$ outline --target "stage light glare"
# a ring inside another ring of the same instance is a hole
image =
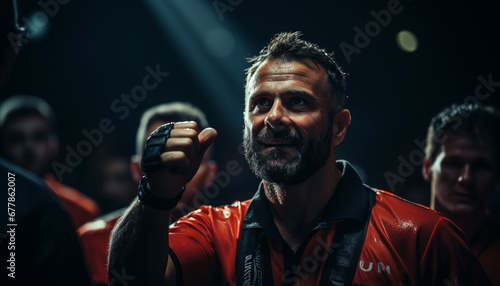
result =
[[[30,14],[25,18],[23,19],[25,23],[23,23],[27,29],[27,38],[30,40],[37,41],[43,39],[46,35],[49,29],[49,18],[47,14],[42,11],[37,11]]]
[[[416,36],[411,32],[407,30],[402,30],[397,34],[396,38],[396,42],[400,49],[404,50],[403,51],[411,53],[416,51],[418,47],[418,40]]]
[[[206,33],[204,41],[205,43],[205,47],[208,53],[212,56],[218,58],[224,58],[228,56],[233,52],[235,45],[235,40],[232,34],[223,28],[215,28]]]

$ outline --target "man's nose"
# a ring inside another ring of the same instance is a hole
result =
[[[36,140],[34,138],[30,137],[28,137],[23,143],[24,148],[29,149],[33,149],[36,144]]]
[[[282,101],[278,99],[276,100],[275,100],[265,119],[265,125],[276,131],[279,131],[289,126],[290,122],[290,120],[288,116],[288,112],[281,102]]]
[[[467,186],[470,182],[472,178],[471,170],[471,166],[468,164],[466,164],[462,169],[459,176],[458,181],[461,184],[465,186]]]

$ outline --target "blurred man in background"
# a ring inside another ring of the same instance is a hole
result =
[[[85,187],[97,202],[100,207],[103,214],[105,214],[127,206],[136,195],[137,185],[133,178],[130,164],[131,164],[130,151],[125,149],[123,142],[118,138],[112,136],[107,138],[99,146],[88,159],[88,163],[85,168],[84,180],[86,183]]]
[[[91,273],[92,279],[97,285],[106,285],[116,278],[115,276],[122,275],[121,269],[114,269],[110,270],[111,275],[108,280],[107,264],[109,240],[111,232],[116,223],[126,209],[119,209],[84,225],[77,230],[79,234],[83,245],[87,263]],[[149,135],[157,128],[166,123],[180,121],[195,121],[203,128],[208,127],[208,122],[203,112],[190,104],[178,102],[163,104],[151,108],[143,113],[137,133],[136,138],[136,154],[132,157],[131,164],[131,169],[136,186],[143,175],[140,166],[140,162],[142,157],[145,142]],[[213,181],[217,168],[216,163],[210,159],[210,152],[206,152],[198,171],[194,177],[187,186],[182,198],[172,212],[170,218],[170,223],[177,221],[181,216],[185,215],[199,207],[203,203],[198,201],[199,196]],[[121,190],[126,192],[127,188]]]
[[[53,110],[46,101],[38,97],[25,95],[15,95],[0,103],[0,132],[1,136],[0,149],[1,156],[43,178],[60,200],[72,218],[76,228],[98,216],[100,212],[98,205],[90,198],[73,188],[58,181],[50,171],[51,162],[56,158],[58,151],[58,138],[56,134],[56,120]]]
[[[0,285],[42,285],[46,286],[81,285],[91,285],[80,246],[77,239],[71,219],[55,196],[38,176],[0,157],[0,173],[6,177],[6,183],[0,194],[1,203],[5,208],[0,213],[0,248],[1,272]],[[23,39],[23,29],[18,26],[16,4],[15,0],[0,1],[0,88],[6,83]],[[12,35],[17,36],[17,41],[11,42]]]
[[[432,119],[428,130],[426,152],[426,157],[423,167],[423,173],[425,180],[431,183],[431,208],[435,209],[454,222],[460,227],[468,238],[473,252],[478,258],[493,285],[500,285],[500,274],[497,261],[500,254],[500,225],[487,210],[488,203],[494,191],[500,187],[500,111],[492,106],[464,105],[452,105],[439,113]]]

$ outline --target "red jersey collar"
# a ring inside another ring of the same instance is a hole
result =
[[[356,220],[361,222],[370,208],[369,197],[361,179],[352,165],[348,162],[344,160],[338,160],[336,165],[341,172],[341,177],[336,189],[332,190],[334,194],[326,206],[325,210],[324,219],[319,222],[315,229],[322,228],[328,228],[328,222],[351,219]],[[264,190],[262,181],[248,208],[241,228],[246,229],[257,228],[266,229],[272,222],[272,218],[270,208]]]

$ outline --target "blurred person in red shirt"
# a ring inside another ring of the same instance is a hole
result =
[[[5,177],[5,186],[0,193],[0,198],[5,208],[0,214],[0,242],[1,270],[0,285],[20,285],[61,286],[66,285],[89,286],[90,282],[80,246],[71,219],[52,191],[47,187],[43,180],[34,174],[0,157],[0,171]],[[0,1],[0,89],[6,83],[22,43],[27,43],[25,28],[18,26],[17,1],[13,0]]]
[[[75,228],[99,216],[100,212],[98,205],[90,198],[74,188],[59,182],[50,171],[51,162],[56,158],[58,150],[58,137],[56,133],[56,119],[53,110],[46,101],[36,96],[22,95],[15,95],[5,100],[0,103],[0,132],[1,136],[0,149],[1,156],[41,177],[58,197],[72,218]]]
[[[428,131],[426,150],[426,157],[423,167],[424,178],[431,184],[431,208],[435,209],[458,225],[467,236],[473,252],[478,258],[493,285],[500,285],[500,274],[496,260],[500,254],[500,224],[487,209],[491,197],[494,191],[500,188],[500,111],[492,106],[466,105],[462,104],[449,106],[436,115],[431,121]]]

